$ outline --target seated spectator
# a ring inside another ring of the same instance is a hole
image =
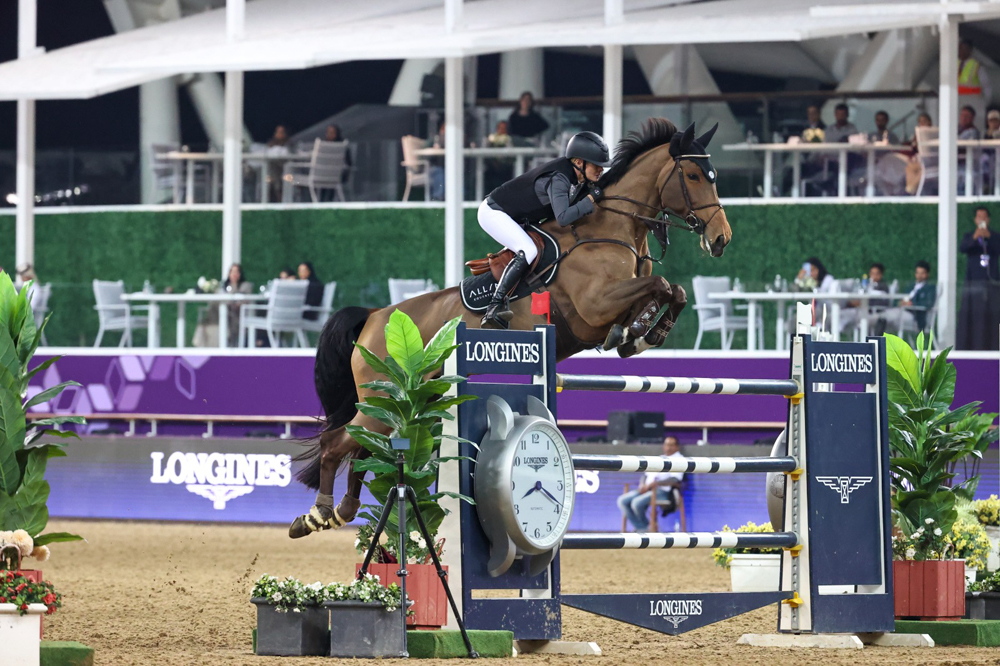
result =
[[[241,301],[233,301],[228,303],[212,304],[199,310],[198,321],[192,342],[194,347],[219,347],[219,307],[227,307],[228,329],[227,346],[232,347],[238,346]],[[228,293],[253,294],[253,285],[244,278],[241,264],[234,263],[229,270],[227,279],[218,288],[216,293]]]
[[[430,199],[443,202],[445,195],[444,157],[432,157],[428,160],[430,164],[429,170],[430,184]],[[445,135],[446,127],[443,121],[439,128],[438,134],[434,137],[433,144],[434,148],[443,148],[445,144]]]
[[[301,280],[308,280],[308,285],[305,305],[317,307],[322,304],[324,289],[324,285],[319,279],[311,262],[302,262],[298,267],[298,278]],[[308,311],[303,314],[303,319],[314,320],[318,319],[319,313],[316,311]]]
[[[282,268],[279,272],[278,279],[283,280],[292,280],[297,279],[296,273],[290,268]]]
[[[906,184],[905,189],[907,193],[912,195],[917,193],[922,173],[922,165],[918,153],[916,130],[909,143],[911,151],[906,169]],[[933,127],[933,122],[929,114],[925,113],[921,113],[918,117],[917,122],[917,127],[922,128]]]
[[[899,303],[897,307],[888,308],[879,315],[873,327],[873,335],[882,335],[887,331],[896,335],[899,331],[925,331],[927,327],[927,314],[936,301],[936,289],[934,284],[929,282],[930,264],[922,260],[917,262],[915,269],[915,282],[909,286],[907,297]]]
[[[22,263],[17,266],[15,270],[14,289],[19,292],[26,282],[30,281],[37,282],[38,281],[32,263]]]
[[[980,131],[975,125],[976,112],[973,106],[962,106],[959,112],[958,140],[980,140]],[[965,179],[966,159],[971,153],[974,179],[977,171],[976,166],[979,159],[979,151],[974,149],[970,151],[963,147],[958,148],[958,174],[957,183],[959,192],[965,194]]]
[[[501,157],[499,158],[486,158],[484,166],[484,184],[487,191],[491,191],[513,178],[513,159],[509,157]],[[497,123],[496,131],[488,136],[486,144],[490,147],[504,148],[513,146],[513,140],[508,131],[508,122],[502,120]]]
[[[807,129],[814,129],[825,130],[826,126],[821,117],[821,109],[816,105],[809,105],[807,108]],[[803,137],[806,141],[810,140]]]
[[[282,125],[277,125],[271,138],[266,145],[269,147],[282,146],[286,146],[289,140],[289,136],[286,127]]]
[[[996,150],[983,150],[981,159],[982,167],[982,172],[984,176],[984,193],[993,191],[995,187],[994,179],[995,177],[995,162],[997,158],[997,154]],[[1000,110],[992,109],[987,114],[987,125],[984,134],[984,139],[993,140],[1000,139]]]
[[[346,141],[338,125],[334,124],[329,124],[325,130],[324,140],[330,142],[344,142]],[[350,174],[350,168],[352,164],[351,151],[347,150],[344,155],[344,162],[347,167],[341,175],[341,182],[346,185]],[[333,201],[336,194],[335,190],[331,189],[322,189],[320,193],[320,201]]]
[[[898,136],[888,128],[889,120],[889,115],[885,110],[881,110],[875,113],[875,120],[876,130],[869,135],[869,140],[873,143],[880,143],[890,145],[896,145],[900,143]]]
[[[828,273],[823,263],[817,257],[810,257],[802,266],[794,282],[795,287],[800,290],[821,293],[830,293],[836,290],[837,280]],[[816,300],[815,305],[817,322],[824,322],[824,309],[829,312],[831,304],[824,300]],[[795,315],[796,309],[793,305],[789,310],[786,317],[786,326],[788,331],[795,331]]]
[[[848,121],[849,111],[848,104],[840,103],[835,106],[835,123],[825,129],[825,142],[830,143],[847,143],[850,136],[859,133],[857,127]]]
[[[502,120],[497,122],[496,131],[488,136],[488,145],[491,147],[508,147],[512,146],[512,138],[508,131],[508,122]]]
[[[282,161],[270,160],[267,164],[267,181],[266,185],[269,189],[269,197],[271,201],[281,201],[282,189],[282,176],[283,166]],[[268,154],[281,156],[288,153],[289,147],[289,136],[286,127],[282,125],[277,125],[273,135],[266,144]]]
[[[987,126],[984,135],[984,139],[1000,139],[1000,110],[996,109],[991,109],[987,114]]]
[[[510,134],[515,137],[534,138],[549,128],[549,124],[534,109],[534,99],[531,92],[525,90],[520,97],[518,107],[510,115],[508,121]]]
[[[324,140],[331,142],[341,142],[345,140],[338,125],[332,124],[327,126],[325,133]]]
[[[680,487],[684,474],[680,472],[647,472],[637,489],[620,495],[616,504],[638,533],[649,530],[649,520],[646,513],[652,502],[654,491],[658,502],[669,513],[676,509],[673,489]],[[663,457],[684,459],[679,450],[678,441],[674,436],[667,436],[663,444]]]
[[[878,298],[868,298],[866,308],[862,308],[863,302],[859,299],[851,300],[842,308],[840,318],[841,330],[847,330],[852,329],[860,323],[862,317],[866,317],[870,314],[876,315],[875,319],[869,322],[877,320],[877,316],[889,305],[888,299]],[[884,279],[885,266],[880,263],[874,263],[869,267],[868,282],[863,289],[863,293],[870,294],[879,293],[889,293],[889,285]]]

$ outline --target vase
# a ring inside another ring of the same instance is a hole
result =
[[[402,656],[404,649],[403,631],[399,608],[392,612],[387,611],[382,604],[357,601],[326,601],[323,606],[329,611],[330,625],[328,657],[365,657],[369,658]]]
[[[1000,593],[994,592],[966,592],[966,611],[964,615],[965,618],[976,620],[1000,620]]]
[[[24,577],[34,583],[40,583],[43,581],[42,570],[28,570],[22,569],[18,572]],[[39,632],[40,638],[44,638],[44,617],[39,618]]]
[[[978,568],[965,566],[964,568],[965,584],[965,589],[967,592],[969,585],[975,582],[977,576]]]
[[[991,572],[1000,569],[1000,526],[983,526],[991,544],[990,552],[987,561],[987,571]]]
[[[965,611],[965,569],[963,560],[954,560],[904,561],[898,560],[893,562],[895,616],[899,619],[951,620],[961,618]]]
[[[733,554],[730,564],[731,585],[733,592],[753,592],[776,591],[780,590],[780,570],[781,554],[754,554],[748,553],[746,554]]]
[[[298,612],[279,612],[276,607],[264,598],[257,597],[250,600],[257,607],[257,631],[256,654],[274,656],[322,656],[326,654],[329,637],[329,614],[323,607],[307,607]]]
[[[447,623],[448,601],[434,564],[407,564],[407,598],[413,602],[412,608],[413,614],[408,617],[407,622],[410,628],[421,630],[438,630]],[[397,574],[399,563],[389,563],[385,564],[369,563],[368,572],[379,577],[380,584],[386,587],[394,583],[399,584],[400,580]],[[356,564],[356,571],[360,571],[362,564]]]
[[[21,615],[14,604],[0,604],[0,643],[3,647],[0,651],[3,657],[3,663],[16,664],[20,666],[40,666],[40,628],[41,616],[47,612],[47,607],[43,604],[30,604],[27,615]]]

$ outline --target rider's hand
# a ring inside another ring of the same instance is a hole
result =
[[[590,188],[590,194],[589,196],[594,203],[599,201],[604,198],[604,193],[602,188],[595,184],[591,184],[589,190]]]

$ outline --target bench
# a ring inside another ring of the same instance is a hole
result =
[[[128,421],[129,429],[124,435],[128,437],[136,435],[136,423],[140,421],[149,422],[151,429],[145,436],[154,438],[158,433],[158,422],[203,423],[207,426],[201,437],[209,438],[214,436],[214,424],[219,423],[244,423],[283,424],[285,429],[280,438],[289,440],[292,436],[292,427],[296,424],[317,424],[318,420],[314,417],[302,416],[236,415],[168,414],[140,413],[94,413],[90,414],[73,414],[89,420]],[[27,416],[29,421],[66,415],[42,412],[30,412]]]

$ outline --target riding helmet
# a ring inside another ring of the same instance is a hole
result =
[[[568,142],[565,157],[570,158],[578,158],[601,167],[608,167],[611,161],[608,147],[601,136],[593,132],[583,131],[573,136]]]

